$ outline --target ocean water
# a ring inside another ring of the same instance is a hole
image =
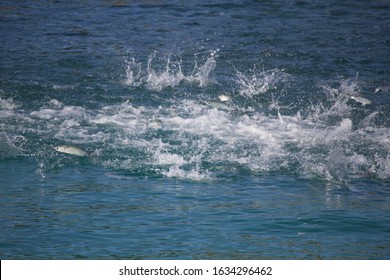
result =
[[[82,1],[0,1],[0,259],[389,259],[390,252],[390,3],[384,0],[364,1],[237,1],[219,0],[197,1],[122,0]],[[88,157],[57,152],[54,148],[60,145],[70,145],[86,150]]]

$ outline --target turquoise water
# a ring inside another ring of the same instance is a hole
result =
[[[0,258],[5,259],[388,259],[390,255],[390,96],[389,88],[390,50],[390,5],[385,1],[356,2],[286,1],[198,1],[191,3],[176,1],[84,1],[72,4],[60,1],[2,1],[0,8],[0,224]],[[71,145],[85,150],[89,155],[84,157],[58,152],[54,148],[60,145]]]

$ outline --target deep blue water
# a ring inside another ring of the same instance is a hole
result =
[[[0,1],[0,258],[6,259],[389,259],[390,253],[390,6],[387,1],[182,1],[102,1]],[[86,151],[88,156],[65,154],[53,149],[60,145],[71,145]]]

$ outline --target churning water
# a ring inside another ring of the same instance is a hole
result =
[[[1,52],[0,57],[0,256],[4,259],[80,258],[97,259],[172,259],[265,259],[385,259],[390,257],[390,60],[390,4],[386,1],[259,1],[113,1],[106,0],[71,3],[56,1],[3,1],[0,7]],[[70,155],[58,152],[54,148],[60,145],[71,145],[84,150],[89,156]]]

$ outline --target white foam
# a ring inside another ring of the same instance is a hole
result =
[[[0,96],[0,110],[13,110],[17,107],[13,101],[11,100],[13,99],[6,99],[8,100],[2,99]]]
[[[50,120],[56,118],[58,112],[57,110],[45,108],[46,109],[42,109],[39,111],[35,111],[30,114],[30,116],[41,119],[46,120]]]
[[[346,141],[349,139],[352,127],[352,122],[350,119],[346,118],[341,121],[340,124],[333,127],[329,127],[324,129],[318,130],[312,135],[313,143],[320,144],[330,144],[334,141]]]
[[[34,111],[30,113],[30,116],[36,118],[44,120],[57,119],[62,118],[60,117],[70,118],[68,117],[77,118],[81,118],[83,117],[85,113],[85,109],[83,107],[79,106],[66,106],[64,107],[55,109],[47,108],[43,108],[38,111]]]
[[[389,176],[390,170],[390,155],[385,156],[387,157],[378,157],[376,161],[376,166],[373,165],[371,169],[369,170],[371,171],[373,175],[375,175],[381,179],[389,179],[390,175]]]
[[[206,171],[201,170],[200,172],[199,167],[192,168],[194,169],[186,170],[182,169],[180,166],[177,165],[170,167],[168,171],[164,172],[163,171],[163,175],[169,178],[177,178],[190,180],[197,181],[205,181],[210,180],[212,179],[212,175],[206,170]]]
[[[15,112],[15,110],[18,106],[14,103],[12,99],[2,99],[0,96],[0,117],[4,118],[8,118],[14,116]]]
[[[49,105],[52,107],[59,108],[63,107],[63,103],[55,99],[52,99],[49,101]]]

